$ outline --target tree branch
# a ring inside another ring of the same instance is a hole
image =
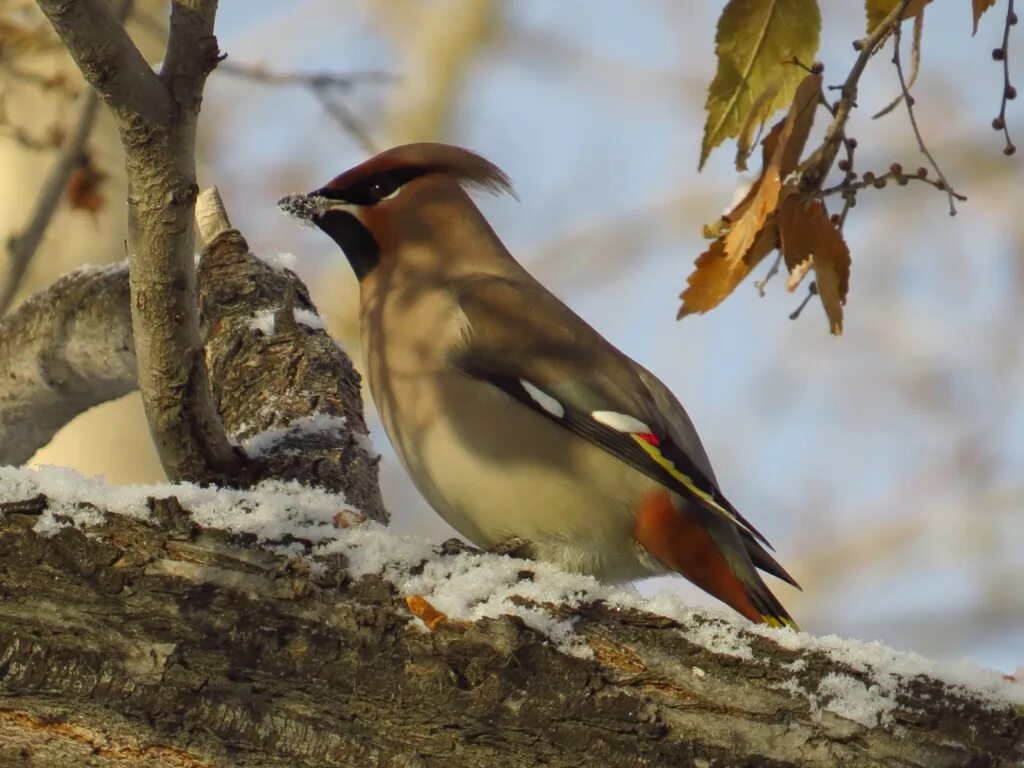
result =
[[[20,233],[10,236],[7,241],[8,267],[0,287],[0,317],[7,313],[20,287],[29,265],[62,198],[69,182],[83,155],[86,143],[92,131],[99,104],[99,99],[94,89],[87,87],[79,97],[74,124],[63,140],[53,166],[40,190],[29,221]]]
[[[816,191],[820,189],[832,168],[841,145],[846,137],[846,124],[857,102],[859,82],[869,60],[881,47],[901,21],[910,0],[901,0],[877,27],[865,38],[854,43],[854,47],[860,52],[840,90],[840,98],[833,112],[833,119],[826,132],[823,142],[808,159],[801,174],[801,189],[805,192]]]
[[[87,269],[64,276],[47,290],[32,297],[10,315],[0,319],[0,360],[4,360],[5,375],[0,378],[0,464],[19,464],[29,460],[38,449],[48,443],[61,427],[83,411],[137,389],[136,361],[132,341],[127,272],[122,264],[102,269]]]
[[[105,0],[37,0],[37,4],[51,23],[88,83],[94,88],[114,115],[122,132],[129,130],[145,131],[147,126],[158,126],[171,119],[175,111],[173,102],[148,63],[135,46],[114,10]],[[129,9],[133,0],[120,0],[120,8]]]
[[[193,215],[197,190],[194,151],[196,125],[205,77],[217,65],[217,45],[212,33],[216,9],[216,0],[173,0],[165,64],[157,77],[102,0],[37,0],[87,79],[115,115],[126,155],[130,235],[129,273],[140,390],[158,453],[168,477],[206,482],[230,480],[240,469],[240,462],[227,439],[215,408],[203,357],[197,313]]]
[[[409,615],[397,583],[426,568],[501,567],[506,558],[463,554],[388,566],[391,577],[358,570],[343,556],[327,556],[313,565],[253,546],[251,538],[201,528],[174,498],[150,502],[150,523],[112,513],[86,532],[69,525],[48,539],[32,530],[40,520],[38,507],[9,508],[0,520],[0,551],[6,569],[0,619],[0,761],[30,749],[53,768],[82,765],[82,753],[144,756],[158,766],[263,766],[395,765],[577,768],[581,765],[894,767],[1011,766],[1024,751],[1024,714],[1013,706],[925,675],[905,678],[889,688],[821,649],[788,649],[767,637],[696,615],[677,621],[632,609],[615,609],[583,599],[580,608],[546,606],[554,620],[567,621],[593,657],[568,656],[515,615],[503,615],[474,622],[445,621],[431,634]],[[539,610],[529,597],[512,597],[508,612]],[[885,722],[872,722],[871,703],[888,696]],[[387,532],[349,530],[369,547]],[[524,594],[546,576],[520,570]],[[64,509],[71,497],[41,502]]]
[[[219,237],[205,250],[200,269],[200,290],[207,332],[206,358],[215,374],[215,398],[229,431],[249,449],[240,481],[252,484],[266,478],[293,479],[307,485],[341,493],[368,518],[387,522],[377,480],[377,456],[369,446],[362,408],[359,377],[347,356],[318,325],[318,316],[305,287],[293,272],[277,269],[251,256],[237,230],[217,230]],[[0,378],[0,465],[25,462],[70,420],[90,407],[122,396],[137,388],[127,275],[123,264],[71,273],[0,321],[0,356],[11,373]],[[282,310],[282,296],[290,296],[291,325],[274,321]],[[272,329],[264,333],[262,318],[267,318]]]

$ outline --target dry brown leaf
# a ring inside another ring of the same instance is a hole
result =
[[[734,262],[742,257],[752,245],[765,220],[778,206],[783,181],[796,167],[813,123],[813,117],[820,90],[820,76],[808,75],[801,83],[786,118],[774,126],[763,142],[763,170],[761,176],[744,199],[728,216],[731,225],[724,238],[725,256]]]
[[[785,263],[790,272],[790,281],[786,284],[796,288],[810,265],[814,267],[818,292],[829,321],[832,333],[838,335],[842,333],[843,310],[849,287],[850,253],[840,231],[830,218],[828,211],[820,200],[803,201],[795,194],[787,198],[778,215],[779,238]]]
[[[105,201],[100,192],[100,187],[107,174],[95,166],[89,155],[84,155],[70,177],[66,189],[68,203],[72,208],[96,213],[101,210]]]
[[[724,240],[720,237],[696,260],[694,272],[690,275],[687,288],[681,296],[683,304],[677,315],[677,319],[689,314],[706,312],[718,305],[724,298],[730,294],[743,279],[769,253],[778,247],[778,231],[773,220],[769,219],[743,257],[734,261],[724,257]]]
[[[995,4],[995,0],[972,0],[973,22],[973,30],[972,35],[976,35],[981,16]]]
[[[770,220],[782,201],[783,181],[797,166],[811,128],[820,93],[820,75],[808,75],[800,84],[786,117],[772,128],[762,142],[763,172],[746,195],[715,228],[705,228],[705,232],[719,233],[719,238],[695,261],[695,268],[681,297],[683,301],[678,317],[710,310],[723,300],[764,256],[778,246],[778,230]],[[794,190],[787,186],[786,196]]]

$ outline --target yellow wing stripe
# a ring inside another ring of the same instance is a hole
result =
[[[712,496],[696,486],[691,478],[678,470],[673,463],[662,454],[658,447],[648,442],[636,434],[630,435],[658,465],[665,469],[673,477],[708,506],[715,511],[720,513],[739,527],[749,531],[748,527],[740,522],[733,514],[716,502]],[[775,628],[787,627],[795,631],[800,632],[799,626],[791,619],[762,613],[762,617],[768,626]]]
[[[709,507],[725,517],[739,527],[749,531],[748,527],[740,522],[732,513],[723,507],[708,493],[699,488],[690,477],[678,470],[673,463],[662,454],[658,447],[648,442],[636,434],[630,435],[654,461]]]

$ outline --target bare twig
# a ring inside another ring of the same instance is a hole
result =
[[[841,193],[845,199],[850,194],[869,187],[880,189],[886,187],[888,182],[892,181],[901,186],[914,182],[924,183],[936,189],[953,195],[957,200],[966,201],[967,197],[949,189],[943,181],[929,177],[926,168],[919,168],[916,173],[912,174],[905,173],[899,164],[895,163],[883,174],[875,174],[869,171],[864,173],[859,180],[849,178],[841,183],[825,189],[820,192],[821,197],[826,197]]]
[[[857,142],[854,138],[844,137],[844,146],[847,156],[844,160],[839,161],[839,169],[844,172],[844,184],[851,182],[856,179],[856,173],[854,169],[855,159],[855,151],[857,146]],[[856,198],[855,193],[848,194],[844,193],[843,198],[843,207],[839,215],[837,225],[840,230],[842,230],[850,210],[856,203]]]
[[[380,84],[394,82],[395,76],[379,71],[372,71],[341,74],[326,72],[280,72],[258,65],[231,62],[224,60],[217,69],[227,74],[269,86],[290,87],[301,87],[309,90],[329,115],[346,132],[355,139],[362,149],[372,154],[377,152],[378,148],[361,122],[339,98],[339,94],[349,92],[362,83]]]
[[[921,55],[921,45],[923,28],[924,11],[922,7],[921,12],[914,17],[913,38],[911,53],[911,70],[907,85],[908,91],[915,83],[919,74]],[[872,119],[878,119],[892,112],[903,101],[904,95],[901,93],[887,105],[873,116]]]
[[[329,93],[329,89],[319,88],[313,88],[313,93],[330,116],[347,132],[357,141],[363,150],[374,155],[379,149],[371,138],[359,119],[344,104]]]
[[[947,194],[949,203],[950,215],[954,216],[957,212],[955,205],[956,199],[967,199],[955,193],[924,141],[918,125],[914,111],[914,97],[910,94],[902,66],[900,54],[901,44],[901,32],[898,24],[894,31],[893,49],[894,47],[893,62],[896,68],[904,100],[913,131],[918,143],[918,147],[928,160]]]
[[[326,88],[350,91],[363,84],[390,84],[396,80],[396,76],[386,72],[374,70],[341,74],[327,71],[303,72],[276,71],[261,65],[236,62],[225,60],[217,67],[217,72],[271,86],[291,86],[315,89]]]
[[[6,244],[8,264],[0,288],[0,316],[7,313],[22,283],[28,267],[59,204],[70,179],[79,164],[94,125],[99,103],[96,92],[91,88],[86,88],[79,97],[77,113],[73,126],[62,142],[56,160],[39,192],[29,220],[21,232],[10,236]]]
[[[754,286],[762,298],[766,296],[765,288],[770,280],[778,273],[783,257],[782,251],[779,250],[773,263],[763,279],[755,282]]]
[[[819,190],[830,172],[845,136],[846,123],[856,105],[859,81],[868,62],[899,24],[910,0],[902,0],[866,38],[853,43],[859,54],[840,90],[841,96],[834,108],[834,115],[822,143],[809,158],[801,175],[801,188],[805,193]]]
[[[170,478],[210,482],[227,480],[239,470],[239,460],[228,441],[216,411],[203,356],[198,317],[194,255],[194,205],[197,192],[194,150],[196,124],[206,75],[217,65],[218,51],[213,29],[217,0],[176,1],[172,3],[167,48],[160,74],[155,74],[103,0],[37,0],[84,75],[116,117],[126,155],[131,249],[129,254],[133,325],[141,391],[155,447]]]
[[[789,320],[797,320],[812,298],[818,294],[817,283],[813,281],[808,285],[808,291],[804,298],[796,309],[789,316]]]
[[[999,115],[992,121],[993,129],[1003,131],[1005,139],[1004,155],[1011,156],[1016,152],[1016,148],[1010,136],[1006,120],[1007,101],[1017,98],[1017,91],[1010,81],[1009,60],[1009,40],[1010,28],[1019,22],[1014,9],[1014,0],[1008,0],[1006,17],[1001,47],[993,50],[993,58],[1002,61],[1003,66],[1004,86],[1001,98]]]

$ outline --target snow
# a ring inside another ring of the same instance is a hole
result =
[[[272,308],[258,311],[250,318],[249,325],[250,329],[261,332],[267,336],[273,336],[276,328],[275,316],[281,310]],[[296,323],[304,325],[314,330],[320,330],[325,329],[325,322],[321,317],[311,310],[305,309],[293,309],[293,316]]]
[[[438,554],[432,543],[401,535],[364,518],[340,496],[290,483],[267,482],[249,491],[204,489],[189,483],[118,487],[57,467],[22,469],[0,466],[0,502],[25,500],[43,492],[51,502],[34,529],[47,537],[68,526],[87,528],[103,522],[98,507],[138,518],[149,517],[147,498],[175,496],[199,525],[252,534],[280,551],[280,540],[289,536],[312,543],[312,557],[342,553],[353,578],[376,573],[391,581],[403,596],[419,595],[454,621],[514,614],[564,652],[589,659],[593,654],[584,637],[575,632],[574,619],[551,609],[555,606],[577,607],[600,600],[612,608],[645,610],[680,622],[682,636],[712,652],[756,664],[770,663],[754,654],[749,635],[761,635],[787,650],[825,653],[849,671],[828,673],[811,692],[799,678],[807,663],[800,658],[783,667],[793,675],[774,687],[808,699],[813,711],[831,713],[868,727],[892,727],[897,691],[912,677],[925,674],[997,707],[1024,706],[1024,685],[1005,680],[1000,672],[980,668],[970,662],[940,663],[916,654],[897,651],[878,644],[755,626],[723,609],[694,611],[669,592],[645,599],[631,586],[607,586],[588,576],[567,573],[550,564],[476,553]],[[321,415],[290,426],[317,430],[342,426]],[[249,439],[267,446],[280,437],[267,433]]]
[[[355,432],[353,435],[356,443],[370,459],[376,459],[380,458],[380,454],[376,450],[372,440],[370,436]]]
[[[307,309],[294,309],[293,314],[296,322],[307,326],[315,330],[320,330],[325,329],[325,322],[319,315],[312,311]]]
[[[820,706],[820,700],[825,699],[824,710],[833,712],[845,718],[859,723],[869,728],[873,728],[880,724],[884,726],[891,726],[893,721],[891,713],[897,706],[895,687],[880,683],[868,684],[847,674],[828,673],[822,678],[816,694],[811,697],[812,706]]]
[[[279,442],[289,437],[298,437],[304,435],[332,434],[337,435],[347,430],[347,421],[345,417],[331,414],[315,413],[301,417],[280,428],[269,429],[251,436],[236,441],[245,451],[249,456],[259,456],[268,452]]]
[[[297,257],[292,253],[282,252],[280,253],[266,253],[256,254],[257,258],[276,271],[283,274],[287,271],[295,272],[297,265]]]
[[[33,530],[44,536],[51,536],[70,525],[80,529],[102,524],[104,519],[97,507],[138,519],[150,519],[148,499],[175,496],[198,525],[254,535],[262,541],[274,542],[291,535],[318,543],[337,534],[337,523],[354,524],[363,518],[342,496],[303,486],[295,482],[267,481],[250,490],[204,488],[190,483],[112,486],[95,477],[85,477],[69,469],[50,466],[26,469],[0,466],[0,502],[29,499],[41,493],[46,495],[49,503]]]
[[[275,315],[278,310],[272,309],[264,309],[255,313],[250,320],[249,325],[250,329],[261,332],[266,336],[273,336],[275,329]]]

